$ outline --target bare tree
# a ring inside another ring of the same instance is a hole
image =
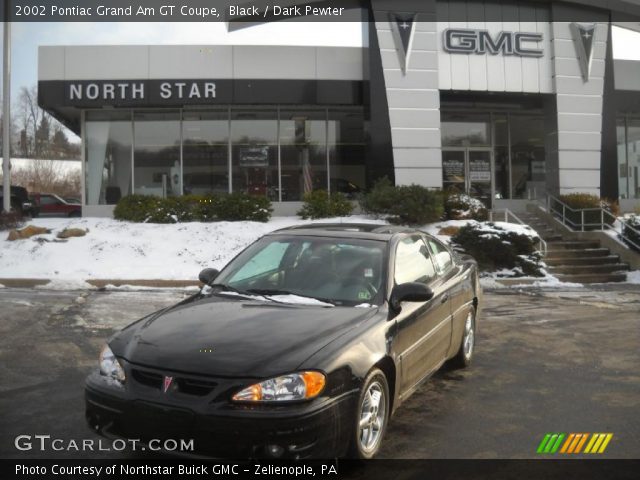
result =
[[[45,193],[53,193],[63,196],[79,196],[81,189],[81,178],[79,170],[69,170],[64,168],[62,161],[57,161],[37,159],[29,161],[25,167],[12,169],[12,183],[27,188],[30,192]]]

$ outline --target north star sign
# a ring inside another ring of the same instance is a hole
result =
[[[70,82],[67,87],[67,100],[72,103],[76,101],[93,101],[98,100],[107,101],[119,101],[144,100],[147,96],[158,97],[164,100],[193,100],[216,99],[216,82],[202,81],[167,81],[150,83],[143,81],[114,81],[112,82]],[[150,93],[150,89],[155,90]]]
[[[503,31],[493,35],[488,30],[468,29],[446,29],[443,34],[444,50],[450,53],[475,54],[488,54],[497,55],[499,54],[526,57],[541,57],[545,54],[542,49],[536,48],[543,39],[543,35],[539,33],[513,32]]]

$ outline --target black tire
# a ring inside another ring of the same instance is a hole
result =
[[[463,333],[458,351],[455,357],[451,359],[450,363],[453,368],[467,368],[471,363],[473,358],[473,354],[475,350],[476,314],[476,310],[473,306],[465,319],[465,323]],[[470,320],[471,330],[471,347],[470,351],[465,348],[465,344],[469,332],[468,331],[469,320]]]
[[[350,457],[361,459],[371,459],[378,453],[386,431],[390,413],[389,389],[386,377],[380,369],[374,368],[366,377],[361,390],[356,407],[354,423],[350,447]],[[380,408],[384,407],[384,412],[378,417],[381,423],[377,429],[374,425],[375,421],[369,425],[370,434],[375,436],[370,446],[364,445],[368,439],[367,434],[362,433],[360,425],[363,414],[363,408],[367,408],[371,407],[371,397],[370,392],[374,394],[379,392],[381,394],[376,412],[379,413]]]
[[[81,212],[76,210],[69,213],[68,217],[72,218],[76,218],[81,217]]]

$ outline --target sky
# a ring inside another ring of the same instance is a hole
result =
[[[130,22],[114,23],[66,22],[35,23],[21,22],[12,24],[12,98],[15,100],[22,86],[31,86],[37,84],[37,53],[39,45],[89,45],[132,44],[245,44],[343,46],[362,46],[364,37],[361,23],[339,22],[279,22],[260,25],[228,33],[224,22],[198,22],[136,23]],[[614,58],[640,60],[640,33],[614,26],[613,35]]]

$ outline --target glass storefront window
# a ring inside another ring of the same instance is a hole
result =
[[[315,190],[327,190],[327,158],[326,147],[327,139],[326,110],[315,111],[309,110],[280,110],[280,140],[282,201],[302,201],[303,194]]]
[[[363,112],[361,108],[345,108],[341,109],[330,109],[328,113],[328,146],[330,170],[330,191],[343,193],[347,198],[353,199],[360,191],[364,190],[366,184],[365,153],[366,145]]]
[[[443,113],[441,121],[442,146],[491,146],[491,129],[490,114],[447,113]]]
[[[254,110],[234,109],[231,113],[232,161],[232,185],[233,191],[239,191],[254,195],[262,195],[267,196],[273,201],[277,201],[279,184],[278,179],[278,122],[276,110]]]
[[[99,112],[87,112],[85,126],[85,142],[86,154],[85,179],[86,205],[95,205],[116,204],[121,197],[131,193],[132,129],[131,112]]]
[[[535,198],[546,193],[546,170],[544,136],[544,122],[542,117],[525,115],[510,115],[509,122],[511,145],[511,174],[512,198],[517,199]]]
[[[494,142],[494,186],[496,199],[507,199],[511,198],[510,191],[509,148],[509,131],[508,116],[505,114],[497,114],[493,116]]]
[[[237,108],[221,107],[209,110],[103,111],[86,112],[85,127],[86,171],[86,205],[115,204],[121,197],[132,193],[158,196],[223,194],[234,191],[266,196],[273,201],[301,201],[305,192],[320,189],[341,192],[351,199],[365,187],[365,137],[363,111],[361,107],[279,109],[275,106],[270,108]]]
[[[200,195],[229,193],[229,156],[228,152],[229,132],[229,126],[228,109],[214,112],[183,112],[182,134],[183,142],[183,190],[185,195],[191,194]]]
[[[640,198],[640,118],[627,117],[618,119],[617,124],[617,149],[619,192],[619,196],[624,199],[633,198]]]
[[[178,195],[182,193],[182,171],[180,161],[180,113],[177,111],[164,112],[134,113],[134,178],[135,186],[134,190],[136,194],[160,196],[164,197]]]

